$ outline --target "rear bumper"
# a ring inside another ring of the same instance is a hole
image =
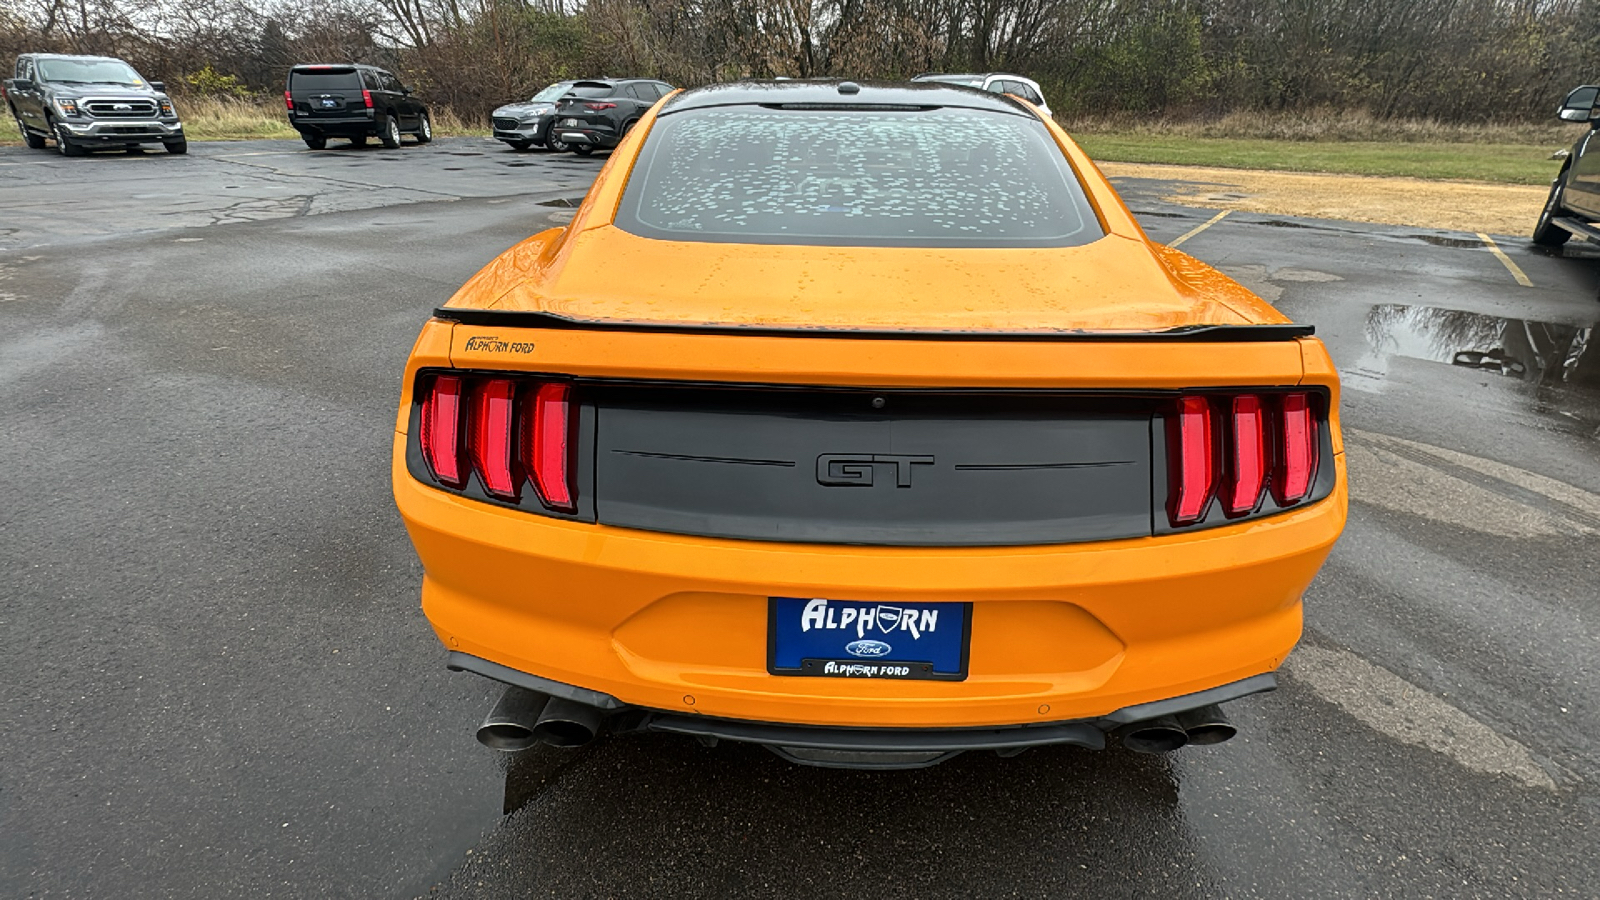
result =
[[[879,547],[789,544],[693,537],[550,519],[442,493],[416,481],[404,467],[404,435],[396,434],[393,476],[397,504],[424,565],[423,608],[447,648],[518,672],[614,698],[618,705],[707,720],[832,727],[922,729],[978,728],[1101,720],[1123,709],[1212,689],[1275,671],[1300,637],[1302,595],[1342,529],[1347,501],[1341,454],[1334,495],[1293,512],[1201,532],[1081,544],[1020,547]],[[772,595],[862,600],[973,602],[970,674],[963,682],[872,681],[774,676],[766,671],[767,600]]]
[[[333,137],[376,136],[380,134],[382,119],[372,114],[357,116],[321,118],[311,118],[300,116],[291,117],[289,123],[303,135]]]
[[[558,139],[572,145],[588,145],[603,149],[612,149],[621,141],[616,135],[607,131],[589,128],[553,127],[552,132]]]
[[[960,752],[991,749],[1006,755],[1034,747],[1064,744],[1098,750],[1106,747],[1106,734],[1131,724],[1174,715],[1276,689],[1276,674],[1264,673],[1207,690],[1122,709],[1093,720],[1037,722],[1013,726],[966,728],[900,728],[834,727],[723,719],[657,710],[629,708],[613,697],[531,676],[467,654],[451,652],[446,665],[453,671],[468,671],[520,688],[595,706],[606,715],[608,728],[623,731],[647,731],[686,735],[708,743],[724,740],[767,746],[802,763],[857,768],[905,768],[893,755],[920,755],[915,765],[932,765]]]

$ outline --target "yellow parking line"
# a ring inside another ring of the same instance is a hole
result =
[[[1232,210],[1223,210],[1209,220],[1185,233],[1167,244],[1174,249],[1183,243],[1216,223],[1228,215]]]
[[[1533,287],[1532,282],[1517,264],[1505,253],[1499,247],[1487,234],[1477,233],[1476,235],[1480,240],[1499,260],[1511,274],[1518,284],[1525,287]]]

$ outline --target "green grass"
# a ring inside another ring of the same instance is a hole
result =
[[[1469,180],[1515,184],[1548,185],[1561,167],[1550,155],[1564,144],[1425,142],[1412,143],[1311,141],[1205,137],[1140,133],[1074,133],[1083,149],[1097,161],[1205,166],[1265,170]]]

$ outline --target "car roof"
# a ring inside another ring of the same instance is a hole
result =
[[[968,108],[1027,115],[1029,111],[1012,98],[967,87],[936,82],[851,81],[836,79],[809,80],[754,80],[712,85],[683,91],[669,99],[658,115],[693,109],[738,105],[800,104],[835,107],[846,106],[935,106]],[[850,93],[840,89],[845,85],[854,85],[858,90]]]
[[[1031,82],[1035,80],[1016,73],[1004,71],[994,71],[981,73],[973,72],[933,72],[923,73],[913,76],[912,80],[916,81],[946,78],[980,78],[1001,77],[1014,78]]]
[[[106,61],[125,62],[125,60],[115,57],[101,55],[81,54],[35,53],[20,55],[29,56],[38,59],[97,60]]]

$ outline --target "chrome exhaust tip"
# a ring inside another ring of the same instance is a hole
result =
[[[1219,706],[1214,704],[1179,714],[1177,718],[1179,724],[1187,734],[1188,743],[1196,745],[1211,745],[1223,743],[1235,736],[1237,729],[1228,719]]]
[[[1164,716],[1133,724],[1124,733],[1122,739],[1124,747],[1135,752],[1148,753],[1165,753],[1177,750],[1189,742],[1188,734],[1174,716]]]
[[[539,741],[535,733],[536,724],[550,699],[547,695],[509,686],[476,731],[476,739],[485,746],[498,751],[512,753],[528,749]]]
[[[600,711],[594,707],[559,698],[550,698],[532,726],[532,737],[554,747],[579,747],[592,741],[600,728]]]

